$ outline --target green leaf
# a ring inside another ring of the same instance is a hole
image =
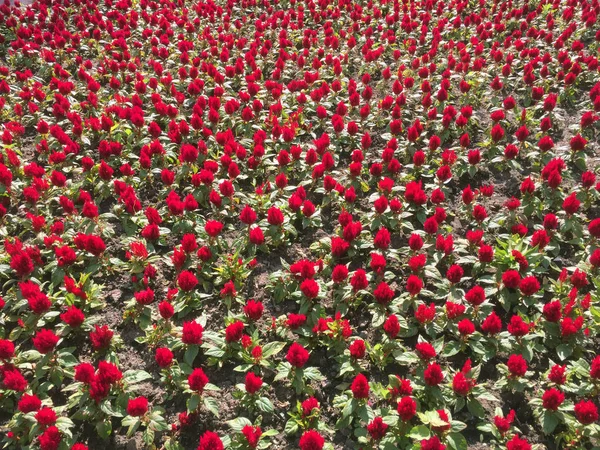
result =
[[[299,428],[297,423],[293,419],[289,419],[286,423],[284,430],[285,434],[290,435],[297,433],[298,429]]]
[[[217,400],[213,397],[205,396],[207,397],[204,397],[203,401],[205,408],[213,414],[218,418],[219,416],[219,409]]]
[[[408,434],[408,437],[415,440],[421,440],[428,439],[431,435],[430,429],[423,425],[420,425],[413,427]]]
[[[447,437],[448,444],[455,450],[467,450],[468,446],[466,439],[462,434],[458,433],[450,433]]]
[[[238,417],[227,422],[227,423],[234,431],[239,432],[246,426],[248,425],[252,425],[252,422],[248,419],[244,417]]]
[[[184,356],[184,362],[186,362],[189,366],[193,367],[193,364],[195,359],[198,354],[199,350],[199,346],[197,345],[190,345],[186,350]]]
[[[123,381],[129,384],[136,384],[146,380],[152,378],[152,375],[147,372],[143,370],[127,370],[123,375]]]
[[[481,418],[485,417],[485,411],[480,402],[474,399],[469,399],[467,402],[467,407],[470,413],[477,417]]]
[[[271,413],[274,411],[274,407],[270,400],[266,397],[260,397],[256,402],[256,407],[261,411],[267,413]]]
[[[285,342],[270,342],[266,344],[265,344],[262,349],[262,354],[264,358],[268,357],[273,356],[277,354],[282,351],[286,344]]]
[[[561,361],[563,361],[572,355],[573,351],[573,347],[567,344],[560,344],[560,345],[556,347],[556,350],[557,354]]]
[[[106,440],[108,439],[112,432],[112,425],[111,421],[108,417],[107,419],[97,422],[96,427],[97,432],[98,434],[102,439]]]
[[[201,398],[198,394],[194,394],[187,400],[186,405],[187,403],[187,410],[189,414],[197,409],[200,402],[200,398]]]
[[[558,417],[553,412],[544,411],[543,416],[543,422],[542,422],[544,434],[548,435],[552,434],[559,422]]]

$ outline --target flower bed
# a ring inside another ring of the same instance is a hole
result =
[[[333,449],[591,449],[600,446],[599,403],[600,184],[597,179],[600,100],[598,1],[493,2],[228,1],[37,0],[31,5],[0,5],[0,403],[3,448],[43,450],[125,448],[217,450],[267,448]]]

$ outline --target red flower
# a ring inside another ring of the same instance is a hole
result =
[[[552,388],[545,391],[542,397],[543,405],[544,408],[549,410],[556,411],[560,405],[564,402],[565,396],[562,392],[555,388]]]
[[[573,215],[574,214],[578,211],[581,204],[581,203],[577,198],[577,194],[574,192],[564,199],[562,206],[563,210],[569,215]]]
[[[399,334],[400,330],[400,325],[398,319],[396,315],[392,314],[386,320],[383,326],[385,332],[387,333],[389,337],[393,339]]]
[[[520,436],[515,435],[511,440],[507,442],[506,447],[507,450],[531,450],[531,446],[526,439],[522,438],[518,437]]]
[[[182,271],[178,276],[177,283],[179,287],[182,291],[187,292],[192,291],[198,284],[198,280],[192,272],[188,271]]]
[[[127,412],[130,416],[136,417],[140,417],[145,415],[148,410],[148,400],[143,396],[135,398],[128,401]]]
[[[575,414],[577,419],[581,424],[586,425],[593,423],[597,421],[599,417],[598,410],[596,406],[592,401],[586,400],[582,400],[575,405]]]
[[[259,320],[262,316],[264,309],[263,303],[250,298],[244,307],[244,313],[250,320],[255,321]]]
[[[188,377],[188,382],[190,389],[199,393],[203,392],[204,388],[209,381],[203,370],[200,368],[196,368]]]
[[[374,238],[374,246],[379,249],[387,249],[389,246],[391,242],[391,237],[389,232],[386,228],[382,227],[377,233]]]
[[[44,427],[51,425],[54,425],[57,419],[57,416],[54,410],[51,408],[44,406],[35,414],[35,418],[38,423],[39,424]]]
[[[227,326],[225,332],[225,339],[227,343],[238,342],[242,337],[243,332],[244,328],[244,323],[240,321],[236,321]]]
[[[369,434],[373,440],[378,441],[382,439],[385,435],[389,426],[383,422],[383,420],[380,416],[376,416],[367,426],[367,430]]]
[[[24,414],[31,412],[40,410],[42,405],[41,400],[34,394],[32,395],[24,393],[18,403],[18,410]]]
[[[93,347],[96,351],[107,348],[110,344],[114,333],[105,325],[101,326],[95,325],[95,331],[90,332],[90,338]]]
[[[341,283],[347,279],[348,275],[348,270],[347,266],[343,265],[336,265],[333,270],[332,273],[332,280],[337,284]]]
[[[502,323],[500,317],[493,311],[489,316],[488,315],[481,325],[482,332],[493,335],[499,333],[502,329]]]
[[[473,380],[467,378],[463,372],[457,372],[453,378],[452,385],[453,390],[457,395],[464,396],[468,395],[471,390],[475,384]]]
[[[299,442],[299,446],[301,450],[322,450],[325,442],[324,438],[315,430],[308,430],[303,433],[301,437]]]
[[[240,219],[244,224],[249,225],[253,224],[257,219],[257,216],[253,209],[250,206],[246,205],[240,214]]]
[[[302,410],[302,416],[307,417],[313,414],[314,410],[320,411],[319,410],[319,403],[317,399],[313,397],[311,397],[306,400],[302,402],[301,406]]]
[[[434,436],[428,439],[422,440],[421,440],[420,444],[421,446],[421,450],[444,450],[446,449],[446,445],[442,444],[438,437]]]
[[[33,344],[38,351],[43,354],[46,354],[52,351],[58,342],[59,341],[59,337],[55,335],[53,331],[48,329],[42,329],[36,333],[32,340]]]
[[[540,284],[535,276],[529,276],[524,278],[520,281],[519,288],[522,294],[526,296],[530,296],[538,292],[540,288]]]
[[[245,425],[242,429],[242,433],[246,439],[248,445],[252,448],[256,448],[262,435],[262,429],[258,426]]]
[[[401,420],[407,422],[411,420],[415,415],[417,408],[416,402],[410,397],[406,396],[401,399],[398,403],[397,407],[397,411]]]
[[[474,333],[475,331],[475,327],[473,323],[468,319],[465,318],[458,323],[458,329],[459,333],[463,336],[468,336]]]
[[[93,366],[89,363],[81,363],[75,366],[75,371],[74,378],[75,380],[83,383],[90,384],[95,378],[95,370]]]
[[[386,305],[390,303],[394,296],[394,290],[392,290],[386,282],[381,282],[377,287],[373,293],[374,296],[377,302],[383,305]]]
[[[360,399],[364,399],[368,398],[370,389],[368,381],[366,377],[362,374],[358,374],[354,379],[350,387],[354,398]]]
[[[294,342],[289,349],[285,359],[293,366],[297,368],[301,368],[305,365],[309,358],[309,354],[307,350],[301,345],[295,342]]]
[[[505,287],[511,289],[518,288],[521,282],[521,278],[519,274],[516,270],[508,270],[502,274],[502,281]]]
[[[161,347],[156,349],[155,355],[155,359],[160,368],[165,368],[170,366],[173,360],[174,356],[172,352],[169,348]]]
[[[306,279],[300,284],[300,289],[305,296],[309,299],[313,299],[318,296],[320,288],[318,283],[312,279]]]
[[[72,304],[65,312],[60,315],[61,320],[70,326],[70,327],[75,328],[79,327],[84,321],[85,317],[83,313],[80,309],[73,305]]]
[[[446,278],[453,284],[460,282],[460,281],[464,274],[464,271],[461,266],[455,264],[455,265],[450,266],[446,274]]]
[[[49,426],[38,438],[40,445],[41,450],[57,450],[61,442],[61,437],[60,432],[56,426]]]
[[[214,220],[210,220],[206,222],[205,226],[205,230],[208,235],[213,238],[217,237],[221,232],[223,228],[223,224],[221,222]]]
[[[510,375],[514,377],[519,377],[524,376],[528,368],[527,363],[521,355],[516,355],[514,354],[509,357],[507,364]]]
[[[264,235],[262,229],[259,227],[255,227],[250,230],[249,235],[249,242],[255,245],[262,245],[264,242]]]
[[[499,431],[503,434],[509,431],[511,425],[514,420],[515,413],[512,409],[506,417],[496,416],[494,418],[494,424]]]
[[[224,446],[219,436],[215,433],[211,431],[206,431],[200,438],[199,445],[197,450],[224,450]]]
[[[410,295],[414,296],[418,295],[422,288],[423,288],[423,284],[422,280],[416,275],[412,274],[408,277],[407,281],[406,288]]]
[[[425,304],[420,304],[415,312],[415,318],[422,324],[431,323],[435,318],[436,312],[436,308],[434,303],[430,303],[429,307]]]
[[[366,349],[364,341],[360,339],[353,341],[352,343],[349,347],[350,354],[353,358],[357,359],[361,359],[364,358]]]
[[[480,286],[477,285],[472,288],[465,294],[465,298],[469,304],[475,306],[479,306],[484,302],[486,298],[484,289]]]
[[[425,360],[429,360],[435,358],[437,354],[434,347],[430,344],[425,342],[421,342],[416,344],[415,348],[420,358],[424,359]]]
[[[442,381],[444,377],[440,366],[436,363],[430,363],[427,367],[424,372],[424,377],[425,383],[429,386],[435,386],[439,385]]]
[[[204,329],[200,324],[195,321],[188,322],[184,322],[182,329],[182,343],[189,345],[199,345],[201,342]]]
[[[510,322],[507,327],[507,329],[511,335],[518,337],[524,336],[529,333],[530,328],[528,324],[524,322],[522,318],[517,315],[512,315]]]
[[[246,391],[250,394],[255,394],[261,388],[263,384],[263,379],[251,372],[247,372],[245,379],[245,387]]]

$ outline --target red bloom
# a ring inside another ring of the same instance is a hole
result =
[[[198,345],[201,343],[203,332],[204,331],[202,325],[201,325],[195,321],[188,322],[184,322],[182,329],[182,343],[189,345]]]
[[[24,393],[18,403],[18,410],[24,414],[31,412],[40,410],[42,405],[41,401],[35,394],[33,395],[28,394]]]
[[[424,359],[425,360],[429,360],[435,358],[437,354],[434,347],[430,344],[425,342],[421,342],[416,344],[415,348],[420,358]]]
[[[244,323],[240,321],[236,321],[227,326],[225,332],[225,339],[227,343],[238,342],[242,337],[243,332],[244,328]]]
[[[530,296],[538,292],[540,288],[540,284],[535,276],[529,276],[524,278],[520,281],[519,288],[522,294],[526,296]]]
[[[90,332],[90,338],[93,347],[96,351],[107,348],[110,344],[114,333],[105,325],[101,326],[95,325],[95,331]]]
[[[198,284],[198,280],[192,272],[188,271],[182,271],[178,276],[177,283],[179,287],[182,291],[187,292],[192,291]]]
[[[509,358],[507,364],[510,375],[514,377],[519,377],[524,376],[528,368],[527,363],[524,358],[520,355],[513,354]]]
[[[582,400],[575,405],[575,414],[577,419],[581,424],[586,425],[593,423],[597,421],[599,417],[598,410],[596,406],[592,401],[586,400]]]
[[[393,339],[399,334],[400,330],[400,325],[398,319],[396,315],[392,314],[386,320],[383,327],[385,332],[387,333],[389,337]]]
[[[380,416],[376,416],[367,426],[367,430],[369,434],[373,440],[378,441],[382,439],[385,435],[389,426],[383,422],[383,420]]]
[[[248,372],[245,378],[245,387],[246,391],[250,394],[255,394],[262,387],[263,381],[260,377],[256,375],[252,372]]]
[[[319,295],[319,285],[316,281],[311,278],[307,278],[307,279],[303,281],[300,285],[300,289],[307,298],[312,299]]]
[[[289,349],[285,359],[293,366],[297,368],[301,368],[305,365],[309,358],[309,354],[307,350],[301,345],[295,342],[294,342]]]
[[[428,439],[422,440],[421,440],[420,444],[421,446],[421,450],[444,450],[446,449],[446,445],[442,444],[440,440],[437,436],[434,436]]]
[[[544,408],[549,410],[556,411],[560,405],[564,402],[565,396],[562,392],[555,388],[552,388],[545,391],[542,397],[543,405]]]
[[[188,377],[188,382],[190,389],[199,393],[203,392],[204,388],[209,381],[203,370],[200,368],[196,368]]]
[[[401,420],[407,422],[411,420],[415,415],[417,408],[416,402],[409,396],[404,397],[398,402],[397,411]]]
[[[219,436],[215,433],[211,431],[206,431],[200,438],[199,445],[197,450],[224,450],[224,446]]]
[[[373,293],[374,296],[377,302],[383,305],[389,304],[392,300],[394,296],[394,290],[391,289],[387,283],[382,281],[377,287]]]
[[[510,289],[514,289],[518,287],[520,285],[521,279],[520,275],[519,274],[516,270],[508,270],[502,274],[502,281],[505,287]]]
[[[410,295],[414,296],[418,295],[422,288],[423,288],[423,284],[422,280],[416,275],[412,274],[408,277],[407,281],[406,288]]]
[[[520,436],[515,435],[511,440],[507,442],[506,447],[507,450],[531,450],[531,446],[526,439],[522,438],[518,437]]]
[[[259,320],[262,316],[264,309],[263,303],[250,298],[244,307],[244,313],[250,320],[255,321]]]
[[[442,381],[444,377],[440,366],[436,363],[430,363],[427,367],[424,372],[424,377],[425,383],[429,386],[435,386],[439,385]]]
[[[245,425],[242,429],[242,433],[244,436],[248,444],[252,448],[256,448],[262,435],[262,429],[258,426]]]
[[[350,388],[354,397],[358,399],[364,399],[368,398],[369,393],[370,389],[368,381],[366,377],[362,374],[358,374],[354,379],[352,383]]]
[[[51,352],[59,341],[59,337],[55,335],[53,331],[48,329],[43,329],[38,331],[35,336],[32,340],[35,347],[40,353],[45,354]]]
[[[223,224],[221,222],[213,220],[210,220],[206,222],[205,226],[205,230],[210,237],[214,238],[218,236],[221,232],[223,228]]]
[[[460,281],[464,274],[464,271],[461,266],[455,264],[455,265],[450,266],[446,274],[446,278],[453,284],[460,282]]]
[[[140,417],[145,415],[148,410],[148,400],[143,396],[135,398],[128,401],[127,412],[130,416],[136,417]]]
[[[57,450],[61,442],[61,437],[60,432],[56,426],[49,426],[38,438],[40,445],[41,450]]]
[[[165,368],[170,366],[173,360],[174,356],[171,350],[165,347],[156,348],[155,359],[160,368]]]
[[[83,313],[80,309],[73,305],[72,304],[65,312],[60,315],[61,320],[70,326],[70,327],[75,328],[79,327],[84,321],[85,317]]]
[[[502,329],[502,323],[500,317],[493,311],[489,316],[488,315],[481,324],[481,328],[484,333],[493,335],[499,333]]]
[[[299,442],[299,446],[301,450],[322,450],[325,442],[324,438],[315,430],[308,430],[303,433],[301,437]]]

